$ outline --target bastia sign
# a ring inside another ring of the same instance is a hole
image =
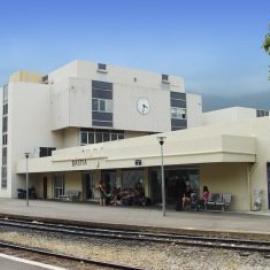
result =
[[[72,160],[72,167],[82,166],[87,165],[87,163],[86,159],[75,159],[77,160]]]

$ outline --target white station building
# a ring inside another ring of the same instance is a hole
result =
[[[17,197],[17,188],[25,188],[25,176],[17,169],[18,161],[24,158],[24,153],[29,152],[31,160],[38,159],[46,160],[47,157],[71,147],[78,147],[84,149],[83,145],[95,144],[94,148],[100,149],[110,141],[117,141],[129,138],[187,128],[201,125],[201,96],[194,94],[186,93],[183,78],[164,74],[159,74],[109,65],[92,63],[84,61],[74,61],[44,76],[22,71],[16,73],[11,76],[8,83],[3,87],[2,114],[2,148],[1,161],[2,167],[0,197]],[[95,199],[93,175],[98,172],[88,169],[80,175],[65,175],[61,170],[49,175],[43,173],[30,176],[31,185],[37,189],[39,198],[57,198],[70,189],[81,190],[81,199]],[[115,172],[109,170],[104,177],[115,178]],[[82,168],[76,165],[72,166],[74,172]],[[69,160],[75,160],[71,156]],[[133,176],[127,176],[130,180]]]
[[[184,82],[182,78],[164,74],[160,74],[80,61],[75,61],[45,76],[21,72],[12,75],[7,85],[3,86],[2,145],[2,155],[1,197],[17,197],[17,188],[25,188],[25,176],[28,170],[30,177],[30,186],[35,188],[39,199],[62,199],[67,194],[77,194],[80,201],[95,201],[99,199],[98,184],[100,180],[106,181],[111,187],[132,188],[139,180],[143,185],[145,194],[154,203],[161,203],[160,147],[156,137],[161,135],[166,137],[164,145],[164,157],[167,203],[174,203],[179,197],[178,190],[183,182],[189,182],[194,189],[201,190],[206,184],[211,192],[232,193],[231,210],[252,210],[254,206],[254,192],[260,191],[262,195],[262,210],[270,209],[270,124],[269,111],[237,107],[202,113],[200,96],[185,92]],[[26,151],[30,153],[29,166],[27,170],[25,156]]]

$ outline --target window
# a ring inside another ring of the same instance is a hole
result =
[[[114,141],[112,140],[117,140],[118,138],[117,134],[118,135],[117,133],[111,133],[111,140]]]
[[[8,122],[6,121],[8,121],[7,117],[3,117],[2,130],[3,132],[7,132],[7,128]]]
[[[106,64],[98,63],[98,70],[106,71],[107,67]]]
[[[1,176],[1,188],[7,188],[7,167],[2,167],[1,174],[2,178]]]
[[[87,132],[81,132],[80,136],[81,134],[80,139],[81,137],[81,145],[84,145],[88,143],[88,139],[87,141],[88,137],[87,139],[88,135],[87,137]]]
[[[2,143],[3,145],[7,145],[8,139],[7,133],[6,135],[5,133],[2,137]]]
[[[169,80],[169,75],[165,74],[162,74],[162,81],[168,82]]]
[[[40,151],[39,155],[40,157],[44,157],[51,156],[52,155],[52,151],[56,150],[56,148],[52,147],[40,147],[39,150],[40,150],[39,153]]]
[[[88,132],[88,140],[87,144],[94,144],[95,142],[95,133],[93,132]]]
[[[260,117],[269,116],[269,111],[265,110],[257,110],[257,117]]]
[[[109,141],[110,141],[110,133],[108,132],[103,132],[103,140],[104,142]]]
[[[96,132],[96,143],[99,143],[103,141],[103,139],[102,132]]]
[[[124,139],[124,134],[123,133],[119,133],[118,136],[118,140],[123,139]]]
[[[112,110],[112,100],[104,99],[98,99],[94,98],[96,99],[92,99],[92,110],[98,112],[110,112],[111,114]]]
[[[186,119],[186,110],[185,108],[181,108],[171,107],[171,118],[178,119]]]
[[[5,148],[2,148],[2,165],[7,165],[7,147],[3,147]]]
[[[124,132],[122,131],[106,130],[98,129],[99,130],[92,129],[86,130],[88,129],[82,129],[80,132],[80,144],[83,145],[89,144],[100,143],[104,142],[117,140],[124,139]]]
[[[60,199],[64,194],[64,175],[58,175],[54,177],[54,195],[55,199]]]
[[[98,99],[92,99],[92,110],[94,111],[98,111],[99,109],[99,103]]]
[[[4,104],[3,107],[3,115],[6,115],[8,112],[8,104]]]

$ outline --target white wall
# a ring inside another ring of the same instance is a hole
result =
[[[35,150],[39,147],[56,147],[58,148],[62,146],[62,135],[59,133],[55,133],[51,132],[51,114],[49,85],[38,84],[34,83],[25,83],[22,82],[18,83],[9,83],[9,98],[8,127],[8,175],[8,195],[16,196],[16,190],[19,185],[24,185],[24,180],[16,181],[15,166],[17,160],[24,158],[24,153],[29,152],[33,155]]]
[[[169,77],[170,81],[170,85],[165,84],[161,83],[161,74],[140,70],[128,68],[125,68],[108,64],[107,63],[107,67],[108,73],[103,73],[97,72],[97,64],[92,62],[85,61],[81,61],[76,60],[54,71],[49,74],[49,81],[53,81],[55,83],[69,77],[76,77],[84,79],[93,79],[105,81],[109,81],[115,83],[134,84],[134,78],[137,78],[136,84],[138,85],[160,89],[171,89],[172,91],[176,91],[185,92],[184,84],[184,80],[180,77],[171,75]]]
[[[52,106],[53,117],[52,122],[52,129],[56,130],[68,127],[79,127],[92,128],[92,85],[91,80],[96,80],[107,81],[113,83],[113,129],[152,132],[162,132],[171,130],[170,91],[185,92],[183,79],[179,77],[169,76],[170,84],[163,84],[161,81],[161,74],[124,68],[108,65],[108,73],[103,73],[97,72],[97,64],[83,61],[75,61],[48,75],[55,83],[51,86]],[[200,98],[195,95],[191,95],[188,102],[192,106],[196,106],[193,113],[190,113],[191,117],[190,123],[196,122],[190,126],[197,125],[198,117],[201,107],[198,105]],[[142,97],[148,99],[150,104],[150,112],[146,115],[141,115],[137,110],[137,100]]]
[[[240,121],[246,119],[251,119],[256,118],[256,109],[251,108],[239,107],[231,107],[229,108],[221,109],[203,113],[202,116],[202,125],[207,125],[214,124],[222,122],[231,122]]]
[[[201,126],[202,124],[202,98],[200,95],[191,93],[187,93],[186,97],[187,105],[187,126],[188,128]]]

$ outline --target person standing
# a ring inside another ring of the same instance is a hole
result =
[[[103,181],[100,181],[99,183],[100,199],[100,206],[105,206],[106,204],[106,195],[105,186]]]

